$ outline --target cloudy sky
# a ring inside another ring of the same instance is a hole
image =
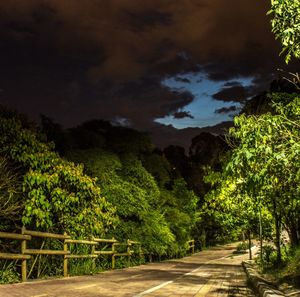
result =
[[[142,130],[150,131],[158,145],[180,142],[188,143],[191,137],[199,133],[200,128],[218,125],[207,129],[215,132],[239,110],[245,100],[267,88],[271,80],[277,77],[276,69],[284,66],[282,57],[277,57],[281,47],[272,34],[268,17],[269,1],[251,0],[89,0],[82,1],[67,0],[2,0],[0,4],[0,102],[13,107],[37,120],[41,112],[68,128],[89,119],[100,118]]]

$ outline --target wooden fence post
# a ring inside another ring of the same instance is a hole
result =
[[[95,249],[96,251],[95,245],[92,245],[91,249],[92,263],[92,273],[96,272],[95,271],[96,265],[96,260],[93,256],[95,255]],[[92,241],[95,239],[92,237],[91,240]]]
[[[63,273],[64,277],[68,277],[68,259],[66,254],[64,255],[63,266]],[[63,244],[63,250],[64,252],[68,252],[68,243],[65,241],[67,240],[65,237]],[[68,233],[64,232],[64,235],[67,236],[67,234]]]
[[[64,234],[56,234],[52,233],[28,230],[23,226],[21,230],[21,234],[14,233],[0,232],[0,238],[13,239],[21,241],[21,250],[20,254],[12,253],[4,253],[0,252],[0,259],[13,259],[22,261],[21,270],[21,278],[24,283],[30,276],[30,275],[37,258],[34,258],[33,265],[28,273],[27,268],[28,264],[26,260],[30,260],[36,254],[38,258],[41,255],[63,255],[63,277],[69,277],[68,268],[69,263],[68,259],[87,258],[92,258],[92,271],[96,271],[96,263],[95,259],[100,255],[112,255],[112,269],[115,269],[116,265],[116,257],[128,257],[126,266],[131,267],[131,256],[135,253],[139,253],[139,262],[141,262],[143,254],[140,242],[132,241],[128,239],[126,242],[119,242],[113,238],[114,239],[100,239],[92,237],[92,240],[79,239],[81,240],[72,239],[65,231]],[[27,243],[33,237],[50,238],[59,239],[63,244],[63,250],[57,250],[43,249],[45,240],[43,242],[42,246],[38,249],[28,248]],[[83,244],[92,245],[91,251],[87,254],[71,255],[69,244]],[[100,243],[105,243],[112,244],[111,250],[107,250],[107,245],[101,250],[96,250],[96,246]],[[122,250],[118,252],[118,246],[123,246]],[[132,245],[138,245],[137,250]]]
[[[139,262],[140,266],[142,262],[142,248],[140,243],[139,245]]]
[[[27,278],[27,261],[26,259],[22,259],[21,272],[22,282],[26,282]],[[27,246],[26,241],[24,238],[21,242],[21,252],[24,256]],[[23,226],[21,230],[21,234],[24,235],[26,230],[24,226]]]
[[[112,243],[112,269],[115,269],[115,243]]]
[[[128,257],[127,266],[130,267],[131,261],[131,250],[130,249],[131,243],[129,239],[127,239],[127,251]]]

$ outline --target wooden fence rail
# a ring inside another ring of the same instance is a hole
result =
[[[189,247],[189,251],[193,254],[195,253],[195,240],[190,240],[187,242]]]
[[[115,269],[116,257],[127,257],[127,265],[130,266],[131,261],[131,257],[135,252],[132,246],[137,246],[137,253],[139,256],[139,264],[143,256],[142,246],[140,242],[129,240],[129,239],[125,242],[119,242],[115,239],[105,239],[92,237],[89,239],[73,239],[66,233],[62,234],[58,234],[43,232],[28,230],[24,226],[21,230],[21,234],[2,232],[0,232],[0,239],[16,240],[20,242],[20,253],[6,253],[0,252],[0,260],[4,259],[13,260],[22,260],[21,269],[21,278],[24,283],[31,273],[36,262],[39,256],[44,255],[59,255],[63,257],[63,273],[64,277],[68,277],[68,259],[92,259],[92,265],[95,269],[95,259],[102,255],[111,255],[112,269]],[[47,238],[60,240],[62,242],[63,250],[55,250],[43,249],[45,241],[42,245],[40,249],[36,249],[28,248],[30,241],[34,238],[40,238],[47,239]],[[70,245],[86,245],[91,246],[90,253],[86,254],[71,254],[71,249]],[[188,248],[191,253],[194,253],[195,249],[195,240],[188,240]],[[33,258],[31,256],[36,256],[32,266],[27,277],[27,261]],[[118,247],[123,247],[123,251],[118,250]],[[106,250],[110,246],[111,250]]]
[[[73,239],[67,234],[58,234],[43,232],[28,230],[24,227],[21,230],[21,234],[2,232],[0,232],[0,239],[17,240],[21,242],[20,249],[20,253],[6,253],[0,252],[0,260],[4,259],[13,260],[22,260],[21,269],[21,278],[24,283],[27,279],[27,261],[33,258],[31,256],[46,255],[58,255],[63,256],[63,273],[64,277],[68,277],[68,259],[80,259],[89,258],[93,259],[93,269],[95,266],[95,259],[102,255],[111,255],[112,261],[112,269],[115,269],[115,257],[124,256],[128,257],[128,266],[130,266],[130,259],[134,251],[131,247],[133,245],[139,245],[139,253],[140,258],[142,255],[141,246],[139,242],[128,240],[124,243],[118,242],[115,238],[109,239],[96,238],[92,237],[90,240],[84,239]],[[30,242],[33,238],[56,239],[61,241],[63,246],[63,250],[49,250],[41,248],[37,249],[27,248]],[[86,245],[91,246],[91,250],[89,254],[71,254],[70,245]],[[101,244],[111,245],[111,250],[101,250]],[[122,246],[126,247],[126,252],[119,252],[117,248],[118,246]]]

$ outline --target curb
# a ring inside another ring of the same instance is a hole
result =
[[[259,297],[281,297],[286,296],[283,292],[279,291],[272,283],[265,279],[257,273],[253,267],[253,261],[249,260],[247,261],[243,261],[242,264],[247,276],[247,278],[254,290],[258,293]]]

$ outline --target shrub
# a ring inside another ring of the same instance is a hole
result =
[[[20,219],[20,214],[22,207],[21,193],[20,184],[19,178],[10,167],[7,158],[0,156],[0,173],[1,171],[0,178],[0,226],[1,230],[6,230],[11,224],[15,220],[19,217]]]
[[[105,199],[100,193],[100,189],[96,183],[96,179],[89,176],[83,173],[83,166],[74,164],[63,159],[53,150],[53,145],[45,143],[39,140],[39,135],[34,131],[24,128],[21,121],[16,118],[8,118],[3,114],[0,113],[0,153],[5,154],[14,162],[19,165],[23,173],[23,192],[26,196],[22,220],[23,224],[35,228],[57,231],[65,230],[70,233],[82,236],[86,234],[93,234],[99,236],[103,235],[107,228],[115,225],[117,221],[115,213],[115,208],[109,203]]]
[[[14,283],[19,282],[20,278],[20,276],[17,272],[15,268],[15,266],[13,262],[10,262],[8,265],[6,261],[3,266],[0,270],[0,284]]]
[[[242,252],[240,251],[245,251],[249,248],[249,244],[246,242],[243,242],[239,243],[237,247],[237,251]]]

